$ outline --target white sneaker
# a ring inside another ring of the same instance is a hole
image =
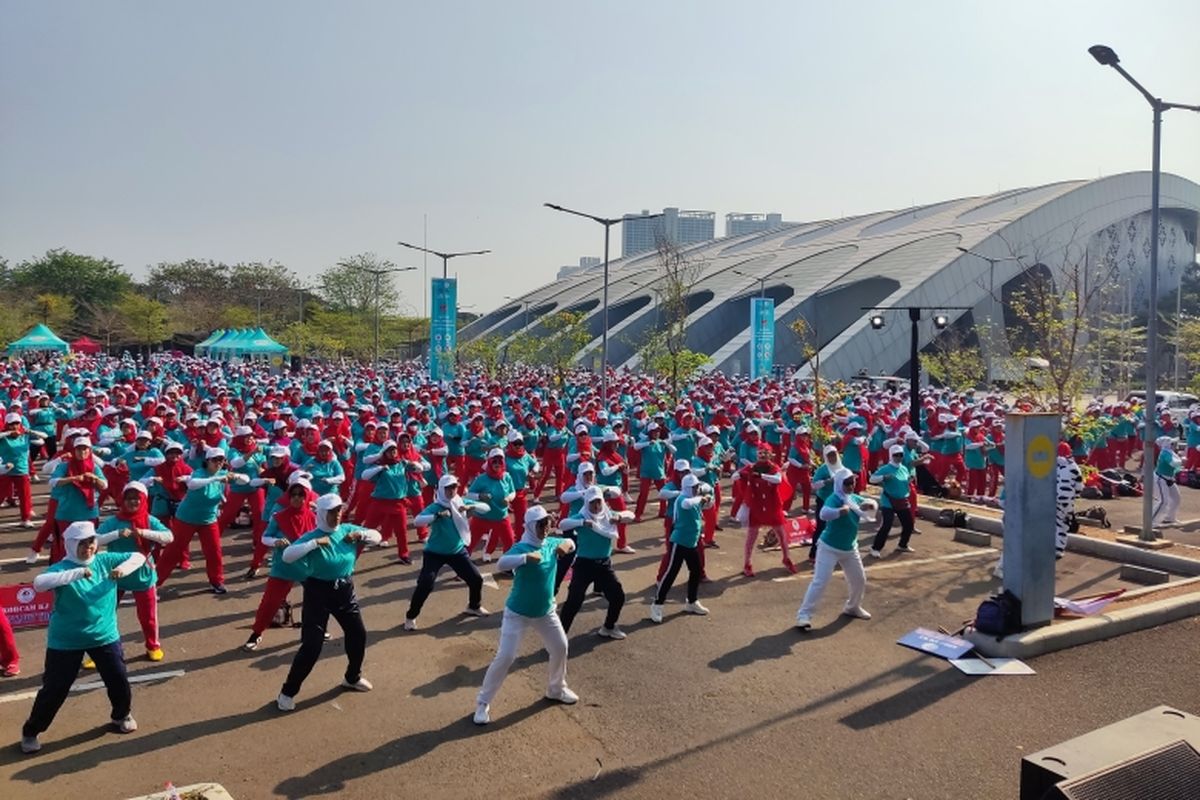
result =
[[[795,625],[795,627],[801,630],[806,631],[810,630],[812,626],[811,618],[806,615],[797,614]]]
[[[367,679],[360,677],[357,681],[353,682],[344,679],[340,685],[343,688],[361,692],[368,692],[372,690],[373,686]]]
[[[899,552],[910,553],[914,553],[916,552],[915,548],[907,545],[902,545],[898,547]]]
[[[493,559],[491,554],[490,554],[485,551],[482,555],[482,559],[483,563],[491,563]]]
[[[25,559],[25,564],[31,565],[36,564],[40,557],[40,553],[35,551],[31,550],[28,554]]]
[[[293,711],[295,708],[295,702],[293,697],[290,697],[280,693],[277,698],[276,703],[279,710],[287,712]]]
[[[565,705],[572,705],[578,702],[579,699],[577,694],[567,687],[564,687],[557,695],[549,693],[545,694],[547,699],[561,703]]]
[[[37,526],[35,524],[32,520],[22,520],[19,527],[26,529],[31,529]]]
[[[112,720],[112,723],[117,730],[121,733],[131,733],[137,730],[138,726],[136,721],[131,715],[127,715],[124,719],[118,720]]]
[[[611,628],[601,626],[596,633],[601,637],[617,640],[622,640],[627,638],[626,634],[615,625]]]
[[[709,610],[698,601],[692,603],[688,603],[683,607],[684,612],[695,615],[704,616],[709,614]]]
[[[412,631],[417,630],[418,627],[415,619],[408,619],[406,618],[403,624],[403,630],[408,631]]]
[[[27,736],[21,738],[21,752],[27,754],[31,754],[39,752],[41,748],[40,742],[37,736]]]
[[[624,554],[632,554],[637,552],[635,548],[627,544],[626,546],[616,549],[616,552]]]
[[[993,575],[995,578],[1003,580],[1004,574],[1003,568],[1000,566],[998,566],[993,569]]]
[[[663,619],[663,606],[661,605],[652,603],[650,607],[650,620],[655,623],[662,623]]]
[[[486,609],[481,606],[477,608],[468,607],[464,610],[464,614],[475,617],[486,617],[491,613]]]
[[[869,555],[873,558],[877,559],[882,558],[882,551],[873,548],[869,550]]]
[[[490,712],[490,706],[485,703],[478,703],[473,718],[474,724],[482,726],[491,723]]]
[[[846,608],[842,611],[844,615],[859,619],[870,620],[872,615],[860,606],[859,607]]]

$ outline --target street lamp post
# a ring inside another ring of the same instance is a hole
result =
[[[488,254],[491,250],[468,251],[445,253],[401,241],[396,243],[407,248],[425,253],[434,255],[442,259],[443,263],[443,279],[448,278],[448,262],[450,259],[464,256]]]
[[[524,319],[522,329],[528,328],[529,319],[528,315],[531,304],[531,301],[519,299],[512,296],[504,296],[504,299],[517,303],[523,307],[524,311]]]
[[[1008,256],[997,258],[990,257],[960,246],[956,248],[965,254],[974,256],[983,260],[989,264],[988,340],[985,356],[985,373],[987,382],[990,388],[993,380],[993,350],[996,339],[996,332],[994,326],[994,314],[997,303],[995,292],[994,276],[996,264],[1011,261],[1021,262],[1024,255]]]
[[[731,273],[759,282],[760,286],[759,298],[765,298],[765,284],[767,280],[778,281],[785,280],[796,276],[789,274],[760,276],[734,269],[730,269]]]
[[[1087,50],[1100,65],[1112,67],[1144,97],[1153,109],[1150,263],[1147,338],[1147,358],[1144,420],[1143,457],[1143,518],[1139,538],[1146,543],[1155,539],[1153,530],[1155,461],[1154,457],[1157,404],[1157,346],[1158,324],[1157,316],[1158,286],[1158,234],[1160,221],[1161,127],[1163,112],[1175,108],[1200,112],[1200,105],[1190,105],[1165,102],[1153,95],[1123,68],[1117,55],[1109,46],[1095,44]]]
[[[416,270],[415,266],[395,267],[380,269],[373,269],[356,265],[340,264],[340,266],[350,266],[360,271],[374,276],[375,280],[374,290],[375,296],[374,354],[374,370],[378,373],[379,363],[380,330],[381,308],[381,277],[386,274],[404,272]]]
[[[601,387],[601,403],[607,405],[608,361],[609,305],[608,301],[609,287],[609,253],[610,231],[612,226],[627,220],[641,220],[661,217],[662,213],[612,218],[600,217],[550,203],[543,203],[545,207],[561,212],[589,219],[604,226],[603,298],[602,324]]]
[[[919,390],[920,372],[919,331],[918,325],[923,310],[932,310],[945,311],[950,310],[969,311],[970,307],[936,306],[891,306],[887,307],[862,307],[861,310],[878,312],[906,310],[911,324],[910,331],[910,425],[919,435],[921,431]],[[941,331],[949,324],[949,318],[944,314],[938,313],[933,316],[934,326]],[[873,329],[880,330],[885,326],[885,319],[879,312],[870,317],[870,324]]]

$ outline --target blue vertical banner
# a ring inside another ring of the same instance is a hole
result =
[[[751,299],[751,341],[750,376],[751,380],[768,379],[773,376],[775,327],[774,320],[774,302],[772,298],[755,298]]]
[[[431,381],[445,381],[453,379],[455,367],[457,327],[457,284],[454,278],[433,278],[431,290],[432,291],[429,368]]]

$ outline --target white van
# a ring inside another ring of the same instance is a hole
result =
[[[1190,407],[1200,403],[1200,398],[1193,394],[1171,391],[1156,391],[1157,404],[1161,405],[1165,403],[1173,421],[1177,424],[1186,419]],[[1144,389],[1131,392],[1125,401],[1143,403],[1146,396]]]

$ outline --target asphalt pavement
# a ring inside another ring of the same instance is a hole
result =
[[[757,578],[741,577],[742,530],[727,526],[708,555],[709,575],[699,594],[712,613],[705,618],[683,615],[683,585],[674,588],[662,626],[645,618],[661,547],[661,527],[651,520],[630,529],[637,554],[615,556],[628,597],[621,624],[630,638],[615,642],[596,637],[605,602],[590,597],[572,628],[568,682],[582,700],[572,708],[545,702],[546,657],[532,633],[493,707],[494,724],[480,729],[469,720],[482,676],[494,654],[507,582],[502,576],[483,595],[492,617],[465,618],[466,589],[444,572],[413,633],[400,629],[419,566],[399,566],[393,548],[364,553],[356,577],[369,637],[365,673],[376,689],[362,694],[336,689],[346,665],[338,628],[289,715],[273,705],[297,645],[298,630],[270,629],[254,654],[240,651],[265,580],[241,581],[249,557],[248,530],[225,537],[229,595],[209,595],[198,546],[191,571],[173,576],[158,608],[166,660],[152,664],[145,657],[132,606],[121,606],[120,619],[131,676],[152,676],[133,688],[138,732],[124,736],[106,731],[107,701],[102,690],[72,694],[34,757],[21,756],[15,745],[39,682],[45,630],[19,630],[23,675],[0,681],[0,726],[13,744],[0,751],[5,798],[125,798],[173,784],[219,781],[237,798],[590,797],[1016,798],[1020,757],[1162,703],[1200,713],[1197,687],[1200,622],[1194,619],[1037,658],[1033,677],[966,677],[946,662],[894,644],[901,635],[919,626],[956,628],[999,583],[990,574],[998,553],[952,542],[951,531],[923,523],[914,554],[890,553],[868,566],[867,622],[838,616],[846,588],[837,574],[808,634],[791,627],[810,570],[789,577],[775,553],[756,553]],[[1114,565],[1070,553],[1059,564],[1059,593],[1071,595],[1118,585]],[[4,583],[28,582],[39,568],[20,563],[32,533],[12,527],[12,511],[0,512],[0,569]],[[1185,493],[1184,518],[1200,517],[1200,492]]]

